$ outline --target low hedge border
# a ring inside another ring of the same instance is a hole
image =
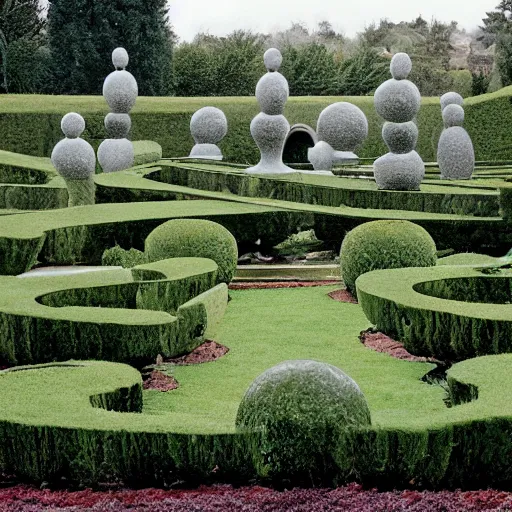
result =
[[[69,275],[64,277],[0,277],[0,328],[4,334],[0,342],[0,360],[8,364],[30,364],[74,358],[95,359],[135,363],[153,361],[158,354],[169,357],[191,351],[204,341],[204,333],[211,320],[211,330],[223,315],[227,302],[227,286],[216,286],[217,264],[211,260],[200,258],[175,258],[137,267],[132,270],[103,271],[95,273]]]
[[[133,368],[115,363],[78,361],[59,365],[50,365],[0,372],[0,467],[11,474],[35,482],[57,482],[62,478],[85,485],[121,480],[128,485],[169,485],[176,480],[246,482],[257,476],[249,448],[266,443],[262,433],[182,433],[168,430],[165,415],[140,414],[141,378]],[[503,487],[512,477],[509,441],[512,430],[512,409],[508,398],[512,390],[508,377],[512,363],[510,354],[478,358],[455,365],[448,373],[450,385],[471,386],[478,391],[478,399],[451,409],[451,420],[439,425],[434,420],[430,428],[393,429],[374,427],[339,433],[332,456],[336,464],[327,478],[333,483],[357,480],[368,485],[399,486],[415,484],[424,487]]]
[[[378,270],[364,274],[357,279],[356,284],[358,299],[367,317],[379,330],[404,342],[405,348],[413,354],[433,356],[439,359],[458,360],[489,354],[512,352],[512,311],[510,305],[504,302],[512,300],[511,293],[512,274],[506,271],[492,275],[486,275],[471,267],[442,265],[437,267]],[[477,300],[488,299],[481,302],[465,302],[469,299]],[[503,303],[496,303],[492,300],[502,300]],[[488,297],[493,292],[495,297]]]

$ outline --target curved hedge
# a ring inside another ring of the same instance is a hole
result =
[[[408,221],[390,220],[384,220],[366,223],[357,227],[346,235],[342,243],[340,253],[340,261],[342,278],[348,290],[354,293],[356,279],[361,275],[372,270],[409,267],[427,267],[436,265],[436,246],[434,240],[424,228]]]
[[[196,219],[175,219],[160,225],[149,234],[145,241],[145,254],[149,262],[168,258],[197,256],[211,259],[218,264],[218,282],[230,283],[235,274],[238,257],[238,252],[236,240],[228,230],[219,224],[211,221]]]
[[[176,258],[137,267],[133,269],[69,275],[64,277],[0,277],[0,327],[4,333],[0,344],[0,361],[9,364],[30,364],[69,359],[98,359],[135,363],[153,361],[158,354],[169,357],[193,350],[204,341],[204,333],[210,323],[212,328],[223,314],[227,303],[227,287],[223,285],[216,286],[217,265],[211,260],[199,258]],[[221,307],[216,309],[212,306],[212,294]]]
[[[512,275],[506,271],[495,274],[483,274],[475,268],[460,266],[441,265],[437,267],[378,270],[360,276],[356,282],[359,302],[368,319],[381,331],[402,341],[409,352],[416,354],[433,356],[439,359],[459,360],[489,354],[512,352],[512,311],[509,304],[512,300],[511,289]]]
[[[229,126],[229,133],[219,146],[228,161],[252,164],[258,161],[259,152],[249,133],[250,121],[259,111],[255,97],[189,98],[151,98],[139,97],[131,114],[132,122],[131,136],[135,140],[152,140],[160,143],[165,157],[182,157],[188,155],[194,143],[190,133],[189,125],[192,114],[200,108],[209,105],[219,108],[225,112]],[[72,110],[80,112],[86,120],[87,128],[83,136],[96,148],[107,135],[103,123],[108,108],[101,96],[72,96],[10,95],[8,102],[4,102],[0,109],[0,144],[2,149],[40,156],[49,156],[54,145],[62,138],[59,125],[62,115]],[[512,154],[507,134],[512,121],[511,86],[494,93],[465,99],[466,128],[472,138],[477,159],[488,160],[511,158]],[[360,157],[377,157],[388,152],[381,137],[382,121],[376,113],[372,97],[290,97],[286,105],[285,114],[291,125],[299,123],[315,126],[322,110],[332,103],[348,100],[363,110],[369,122],[369,135],[358,153]],[[417,150],[425,162],[436,160],[437,142],[443,127],[439,105],[439,98],[423,98],[418,120],[420,135]]]

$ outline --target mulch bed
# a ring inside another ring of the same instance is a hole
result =
[[[330,286],[339,284],[339,281],[327,281],[324,280],[320,281],[290,281],[248,282],[240,282],[230,283],[229,289],[234,290],[261,289],[293,288],[307,287]]]
[[[356,304],[358,304],[357,298],[352,295],[348,290],[344,289],[340,289],[329,293],[328,296],[334,300],[341,302]]]
[[[194,350],[190,353],[185,355],[172,358],[165,359],[164,363],[171,363],[177,365],[188,365],[204,363],[213,361],[225,355],[229,350],[228,348],[214,341],[208,340]]]
[[[257,486],[236,488],[223,485],[198,488],[194,490],[167,490],[152,489],[99,492],[88,490],[74,492],[42,490],[27,486],[17,486],[0,490],[0,512],[38,512],[42,511],[63,512],[125,512],[226,512],[308,512],[312,511],[331,512],[450,512],[503,511],[512,509],[512,493],[492,490],[464,492],[458,491],[401,491],[379,492],[375,489],[365,490],[359,485],[352,484],[336,489],[295,489],[282,492]]]
[[[160,371],[154,370],[147,379],[143,381],[143,390],[156,390],[164,392],[170,391],[179,388],[179,383],[175,378]]]

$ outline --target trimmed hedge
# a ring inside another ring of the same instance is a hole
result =
[[[471,267],[442,265],[437,267],[378,270],[360,276],[356,282],[358,299],[368,319],[381,331],[403,342],[407,350],[414,354],[432,356],[439,359],[458,360],[489,354],[512,352],[512,312],[510,306],[512,300],[511,273],[506,271],[488,276]]]
[[[213,326],[223,314],[227,300],[227,288],[215,286],[218,267],[212,260],[200,258],[176,258],[137,267],[132,270],[105,271],[94,273],[69,275],[64,277],[0,277],[0,327],[4,333],[0,342],[0,361],[9,364],[29,364],[68,359],[99,359],[135,363],[153,361],[158,354],[169,357],[188,352],[202,343],[210,318]],[[211,306],[211,302],[220,302],[216,309]]]
[[[153,141],[133,141],[132,143],[134,150],[134,166],[144,165],[145,164],[157,162],[162,159],[162,147],[157,143]]]
[[[372,270],[409,267],[427,267],[436,265],[436,246],[434,240],[424,228],[408,221],[383,220],[366,223],[357,227],[346,235],[341,246],[340,259],[342,278],[348,290],[355,294],[355,281],[361,275]]]
[[[235,238],[228,230],[219,224],[211,221],[195,219],[175,219],[167,222],[159,226],[149,234],[145,241],[145,254],[149,262],[163,259],[177,257],[188,257],[193,256],[213,259],[218,265],[218,282],[229,283],[235,275],[238,256],[238,250]]]
[[[227,160],[253,165],[259,158],[259,152],[249,133],[250,120],[260,111],[254,97],[220,98],[145,98],[140,96],[132,113],[132,139],[137,140],[152,140],[160,143],[165,157],[182,157],[188,155],[194,143],[189,130],[190,118],[197,109],[209,105],[222,109],[228,117],[229,133],[221,143],[221,149]],[[87,126],[84,137],[96,148],[106,136],[103,120],[107,112],[107,108],[102,97],[53,96],[31,95],[9,95],[9,102],[4,102],[0,111],[0,145],[2,149],[40,156],[49,156],[54,145],[61,139],[60,122],[62,115],[72,110],[84,116]],[[507,138],[508,128],[512,123],[512,107],[509,100],[512,93],[512,87],[507,87],[494,93],[466,99],[465,104],[466,119],[465,126],[473,140],[477,160],[494,160],[512,157],[512,149]],[[374,108],[372,97],[291,97],[286,105],[285,114],[291,125],[301,122],[315,127],[320,112],[329,105],[342,100],[353,103],[363,110],[369,121],[369,136],[358,153],[360,157],[377,157],[387,152],[381,134],[383,120],[378,117]],[[443,128],[438,98],[423,98],[418,120],[420,135],[417,150],[425,161],[436,160],[437,141]]]

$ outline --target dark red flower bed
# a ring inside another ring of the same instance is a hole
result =
[[[296,489],[282,492],[257,486],[235,489],[229,486],[200,487],[196,490],[175,490],[167,491],[154,489],[96,492],[89,490],[75,492],[40,490],[25,486],[0,489],[0,512],[20,512],[53,511],[70,512],[81,511],[140,512],[144,511],[161,512],[165,511],[182,512],[280,512],[284,511],[297,512],[357,511],[362,512],[452,512],[499,511],[512,510],[512,493],[491,490],[466,492],[456,491],[452,492],[408,491],[379,492],[375,490],[365,490],[356,483],[336,489]]]

